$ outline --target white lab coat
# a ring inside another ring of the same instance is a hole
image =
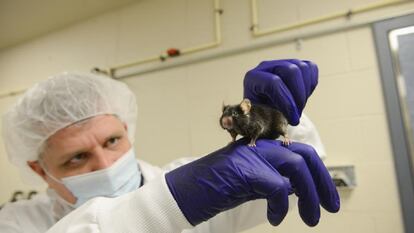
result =
[[[38,195],[33,199],[7,204],[0,212],[0,233],[15,233],[28,232],[41,233],[45,232],[52,233],[82,233],[86,232],[97,233],[130,232],[149,233],[157,232],[182,233],[203,233],[224,232],[228,233],[242,231],[266,221],[266,200],[255,200],[219,214],[209,220],[194,227],[190,225],[176,203],[167,186],[164,176],[165,172],[192,160],[186,157],[168,165],[162,169],[151,165],[143,161],[138,161],[144,178],[144,185],[137,190],[117,198],[107,198],[101,197],[93,199],[73,211],[57,222],[53,214],[53,201],[47,194]],[[304,116],[301,120],[300,126],[290,131],[292,139],[312,144],[323,158],[325,153],[316,130],[308,118]],[[296,206],[296,195],[289,195],[290,207]]]

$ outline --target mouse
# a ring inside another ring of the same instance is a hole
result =
[[[288,122],[283,113],[273,108],[259,104],[252,104],[250,100],[246,98],[240,104],[232,105],[223,105],[222,110],[222,115],[220,118],[220,126],[229,132],[232,138],[231,143],[235,141],[237,136],[240,135],[250,139],[249,146],[254,147],[256,146],[256,140],[260,138],[271,139],[276,139],[283,135],[282,143],[286,146],[290,145],[291,142],[288,136],[287,130]]]

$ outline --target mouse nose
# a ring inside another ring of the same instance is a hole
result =
[[[231,117],[223,117],[222,120],[222,124],[223,128],[227,129],[231,129],[232,127],[232,122],[233,124],[232,119]]]

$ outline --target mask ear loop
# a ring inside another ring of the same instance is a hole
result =
[[[48,188],[48,190],[47,191],[50,196],[52,196],[58,201],[68,206],[73,209],[75,209],[76,208],[74,204],[70,203],[59,195],[54,189]],[[54,181],[56,182],[64,185],[64,183],[60,180],[55,177],[50,173],[48,171],[46,168],[46,166],[42,158],[39,158],[39,163],[40,167],[44,170],[45,174],[49,177]]]
[[[54,203],[55,201],[53,208],[56,208],[53,210],[55,214],[58,214],[55,216],[57,219],[61,219],[62,217],[70,212],[76,208],[75,204],[70,203],[67,201],[57,193],[54,189],[48,188],[46,191],[47,195],[51,198]],[[61,213],[63,212],[68,212],[66,213]]]

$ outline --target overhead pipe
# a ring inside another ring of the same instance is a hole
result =
[[[99,68],[95,68],[91,71],[98,73],[102,73],[110,76],[116,79],[116,72],[119,70],[137,66],[148,63],[159,61],[163,62],[168,58],[178,56],[191,54],[219,46],[222,42],[221,31],[221,22],[220,18],[223,12],[223,11],[220,7],[220,0],[213,0],[214,4],[214,11],[215,15],[214,19],[215,23],[214,22],[215,28],[215,39],[213,42],[201,45],[180,50],[175,49],[178,53],[177,55],[173,56],[169,54],[163,54],[146,58],[128,63],[124,64],[116,65],[105,70]]]
[[[298,42],[298,38],[301,40],[309,39],[317,37],[331,34],[347,30],[361,28],[378,21],[402,15],[414,13],[414,8],[404,11],[379,17],[377,18],[365,19],[355,22],[349,23],[327,28],[323,28],[305,32],[295,34],[273,39],[273,38],[266,41],[254,41],[248,45],[230,49],[222,50],[217,52],[199,55],[184,59],[175,60],[168,63],[164,63],[131,71],[124,75],[116,77],[120,79],[128,78],[150,73],[174,68],[187,65],[194,64],[211,60],[230,56],[242,53],[250,52],[282,44],[294,42]]]
[[[186,55],[194,53],[212,48],[219,46],[222,42],[221,29],[221,20],[220,18],[224,11],[220,7],[220,0],[213,0],[214,4],[215,20],[215,39],[213,42],[198,46],[183,49],[179,51],[179,55]],[[119,70],[140,65],[141,64],[149,63],[162,60],[159,55],[143,59],[129,63],[114,66],[107,69],[101,69],[97,67],[93,68],[91,72],[97,73],[104,74],[112,77],[116,79],[115,75],[117,70]],[[18,95],[25,92],[27,89],[19,89],[11,91],[8,92],[0,93],[0,99],[3,98]],[[173,55],[169,57],[174,57]]]
[[[2,98],[14,96],[18,95],[25,92],[27,90],[25,89],[19,89],[17,90],[10,91],[8,92],[0,93],[0,99]]]
[[[414,9],[408,9],[405,11],[392,14],[372,19],[366,19],[360,22],[356,22],[344,25],[332,27],[327,29],[318,30],[314,30],[310,32],[304,33],[294,36],[289,36],[262,42],[253,42],[249,45],[208,54],[202,56],[198,56],[188,59],[176,61],[172,61],[169,63],[162,63],[157,66],[139,70],[116,78],[117,79],[122,79],[149,73],[173,68],[219,58],[247,52],[255,51],[255,50],[278,45],[291,42],[296,42],[298,38],[307,39],[330,34],[346,30],[363,27],[369,25],[374,22],[407,14],[414,13]],[[11,96],[17,95],[24,92],[26,89],[20,89],[3,93],[0,93],[0,99]],[[370,8],[366,7],[366,11]],[[403,2],[409,2],[408,0]]]
[[[290,30],[296,29],[315,24],[325,22],[332,20],[341,18],[345,18],[349,19],[351,16],[362,13],[379,9],[384,8],[389,6],[403,4],[411,1],[398,1],[400,0],[387,1],[371,4],[366,6],[353,8],[345,11],[334,13],[319,17],[288,25],[272,28],[270,29],[260,30],[259,26],[258,17],[257,0],[251,0],[251,26],[250,28],[253,36],[258,37]]]

